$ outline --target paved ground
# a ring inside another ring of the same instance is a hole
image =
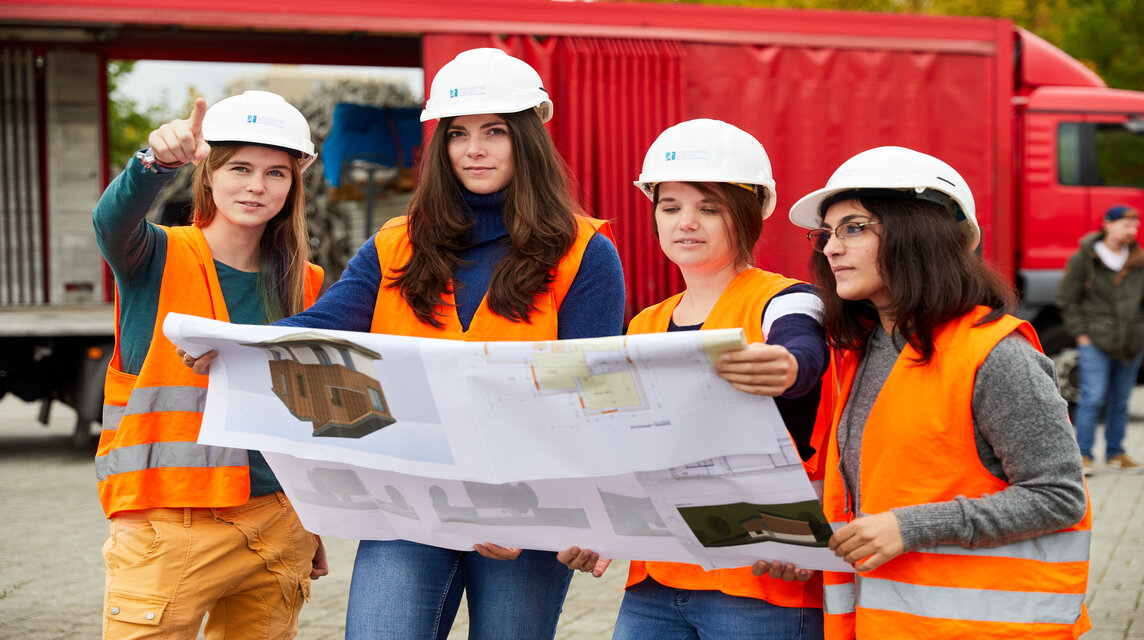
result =
[[[0,555],[6,566],[0,577],[0,640],[99,638],[103,572],[100,548],[106,536],[106,523],[97,502],[91,451],[72,451],[70,433],[74,418],[70,410],[56,404],[49,427],[41,427],[35,420],[37,407],[8,397],[0,401],[0,508],[7,535],[0,537]],[[1144,640],[1144,476],[1099,470],[1089,481],[1094,513],[1094,533],[1088,602],[1095,626],[1085,640]],[[563,640],[609,637],[621,595],[627,564],[616,563],[600,581],[579,574],[574,579],[557,634]],[[355,542],[328,538],[332,574],[314,584],[313,599],[302,611],[300,638],[326,640],[341,638]],[[1144,459],[1144,393],[1138,393],[1133,402],[1134,419],[1129,429],[1128,450]],[[465,639],[468,624],[462,612],[449,639]]]

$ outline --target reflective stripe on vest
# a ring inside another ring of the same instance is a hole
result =
[[[983,622],[1001,622],[1031,624],[1073,624],[1081,615],[1085,594],[1032,592],[972,589],[953,587],[926,586],[865,577],[858,575],[856,581],[859,607],[933,618]]]
[[[852,581],[839,584],[823,584],[824,595],[823,602],[825,611],[830,614],[839,614],[854,613],[856,604],[855,583]]]
[[[126,408],[122,406],[108,404],[104,404],[102,415],[102,430],[113,431],[117,430]]]
[[[103,405],[103,420],[102,429],[116,431],[124,416],[156,412],[176,411],[201,413],[205,407],[206,389],[197,387],[172,387],[151,387],[134,389],[126,407],[107,404]]]
[[[1090,556],[1091,530],[1074,530],[1072,531],[1061,531],[1018,542],[996,547],[971,549],[955,545],[942,545],[916,548],[915,552],[936,554],[1025,559],[1043,562],[1087,562]]]
[[[244,467],[248,465],[246,450],[202,445],[195,442],[155,442],[112,449],[108,454],[95,458],[96,477],[102,481],[115,474],[170,467],[203,468],[226,467]]]
[[[206,388],[183,386],[137,388],[133,390],[123,415],[135,415],[156,412],[169,412],[173,411],[201,413],[205,407],[206,393]]]
[[[98,480],[103,481],[111,474],[142,470],[150,467],[194,467],[237,466],[231,459],[217,453],[188,451],[183,445],[191,444],[198,448],[197,443],[173,442],[154,443],[135,445],[113,449],[95,459]],[[183,412],[202,413],[206,399],[206,388],[179,386],[137,388],[132,391],[127,406],[104,405],[104,429],[114,431],[125,416],[162,412]],[[242,458],[241,464],[245,465],[245,453],[240,451]],[[203,450],[224,449],[203,446]],[[218,464],[206,462],[211,460],[221,460]],[[108,420],[114,421],[109,426]]]
[[[808,582],[785,581],[764,576],[754,576],[749,567],[704,571],[700,566],[682,563],[631,561],[627,586],[632,586],[650,577],[664,585],[678,589],[719,591],[729,595],[759,599],[778,606],[817,608],[821,606],[820,588],[822,577],[817,571]],[[756,268],[749,268],[739,273],[726,287],[700,329],[743,328],[748,343],[766,342],[762,328],[763,312],[769,302],[782,291],[803,282]],[[629,324],[628,334],[667,332],[672,315],[683,295],[678,294],[640,312]],[[817,449],[824,449],[829,430],[830,407],[829,398],[824,398],[824,407],[814,431],[820,441],[813,444]],[[823,394],[829,396],[829,388],[824,384]],[[821,483],[815,490],[821,495]]]

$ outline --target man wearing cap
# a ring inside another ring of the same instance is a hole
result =
[[[1077,340],[1080,381],[1080,397],[1074,418],[1077,438],[1083,457],[1086,474],[1093,469],[1092,450],[1095,432],[1102,408],[1105,413],[1106,467],[1123,470],[1141,467],[1123,451],[1123,440],[1128,419],[1128,401],[1144,356],[1144,268],[1144,254],[1137,241],[1139,215],[1136,209],[1126,205],[1117,205],[1106,211],[1100,231],[1087,234],[1080,239],[1080,250],[1069,259],[1057,298],[1065,328]]]

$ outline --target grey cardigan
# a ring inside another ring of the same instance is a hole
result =
[[[1005,338],[995,346],[977,372],[972,401],[975,441],[980,460],[988,471],[1011,485],[1001,491],[975,498],[958,497],[954,500],[892,509],[898,519],[905,551],[940,544],[955,544],[970,548],[995,547],[1059,530],[1079,522],[1086,512],[1087,501],[1080,453],[1067,414],[1067,406],[1057,390],[1052,362],[1016,333]],[[857,511],[861,513],[858,477],[862,434],[869,411],[905,344],[899,337],[893,341],[879,326],[872,335],[839,425],[838,438],[844,480],[854,499]]]

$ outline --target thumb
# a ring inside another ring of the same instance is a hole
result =
[[[612,559],[600,558],[597,562],[592,572],[594,577],[598,578],[602,576],[609,566],[612,561]]]

